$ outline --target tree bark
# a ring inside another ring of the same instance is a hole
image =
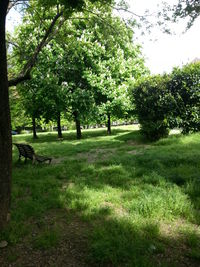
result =
[[[107,128],[107,132],[110,136],[111,132],[111,117],[109,113],[108,115]]]
[[[57,120],[57,124],[58,138],[62,138],[63,137],[62,134],[61,123],[61,119],[60,112],[58,112]]]
[[[7,67],[6,43],[5,38],[5,21],[6,17],[7,9],[9,2],[8,0],[1,0],[0,3],[0,232],[7,223],[10,205],[11,187],[11,181],[12,159],[12,149],[11,130],[11,126],[9,106],[8,86]]]
[[[80,121],[78,117],[78,112],[74,112],[74,115],[76,127],[77,139],[81,139],[82,137],[81,128]]]
[[[36,130],[36,121],[34,115],[32,118],[32,125],[33,135],[33,139],[37,139],[38,138]]]

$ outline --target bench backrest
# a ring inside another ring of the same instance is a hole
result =
[[[25,156],[23,157],[28,158],[32,160],[33,159],[33,155],[35,154],[33,147],[29,146],[31,145],[23,144],[19,144],[15,143],[15,144],[17,147],[19,151],[20,155]]]

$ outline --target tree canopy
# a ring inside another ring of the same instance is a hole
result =
[[[19,86],[18,86],[21,96],[26,104],[25,107],[30,117],[38,118],[43,117],[47,122],[51,120],[56,120],[60,113],[67,112],[76,121],[77,131],[77,137],[80,138],[80,124],[84,125],[90,123],[90,121],[102,123],[106,120],[106,117],[121,118],[127,115],[130,108],[130,103],[127,90],[130,81],[137,78],[146,72],[140,46],[133,43],[133,32],[122,20],[117,17],[113,16],[111,10],[103,12],[99,20],[92,12],[82,12],[77,16],[76,14],[72,15],[70,19],[62,23],[62,27],[43,49],[38,56],[36,64],[32,72],[32,79]],[[37,11],[30,6],[26,11],[24,18],[24,22],[17,30],[11,43],[16,42],[12,52],[15,59],[10,64],[15,66],[13,72],[17,72],[23,66],[30,54],[34,53],[37,43],[38,38],[44,32],[40,22],[37,18],[39,12],[41,17],[45,21],[49,16],[53,16],[54,9],[44,13],[40,8]],[[31,103],[30,98],[38,100],[35,104]],[[30,35],[31,31],[31,37],[29,41],[26,41]]]

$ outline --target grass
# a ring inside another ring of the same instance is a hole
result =
[[[26,266],[25,256],[16,256],[17,253],[10,253],[14,249],[19,248],[19,244],[25,244],[34,251],[48,251],[51,255],[67,244],[72,241],[73,251],[84,251],[84,264],[91,266],[185,266],[184,261],[190,266],[199,266],[200,260],[200,134],[195,134],[184,136],[176,134],[154,143],[149,143],[141,137],[138,130],[132,126],[114,128],[112,136],[107,136],[104,130],[85,130],[81,141],[75,139],[75,132],[64,132],[64,141],[58,141],[55,133],[39,134],[39,140],[32,140],[31,135],[13,136],[14,142],[26,142],[32,145],[38,154],[51,155],[54,159],[53,164],[49,165],[45,164],[37,165],[18,163],[16,147],[13,151],[13,176],[11,222],[7,229],[1,234],[1,238],[8,240],[9,246],[0,257],[0,266],[2,257],[6,262],[20,261],[19,266]],[[77,262],[72,266],[78,266]]]

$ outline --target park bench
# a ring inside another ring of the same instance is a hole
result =
[[[16,143],[12,143],[18,148],[19,154],[19,159],[20,161],[22,155],[25,159],[25,164],[27,160],[27,158],[31,159],[33,164],[37,161],[37,162],[41,163],[47,161],[49,161],[49,165],[51,162],[52,158],[44,156],[42,156],[35,154],[33,147],[27,144]]]

